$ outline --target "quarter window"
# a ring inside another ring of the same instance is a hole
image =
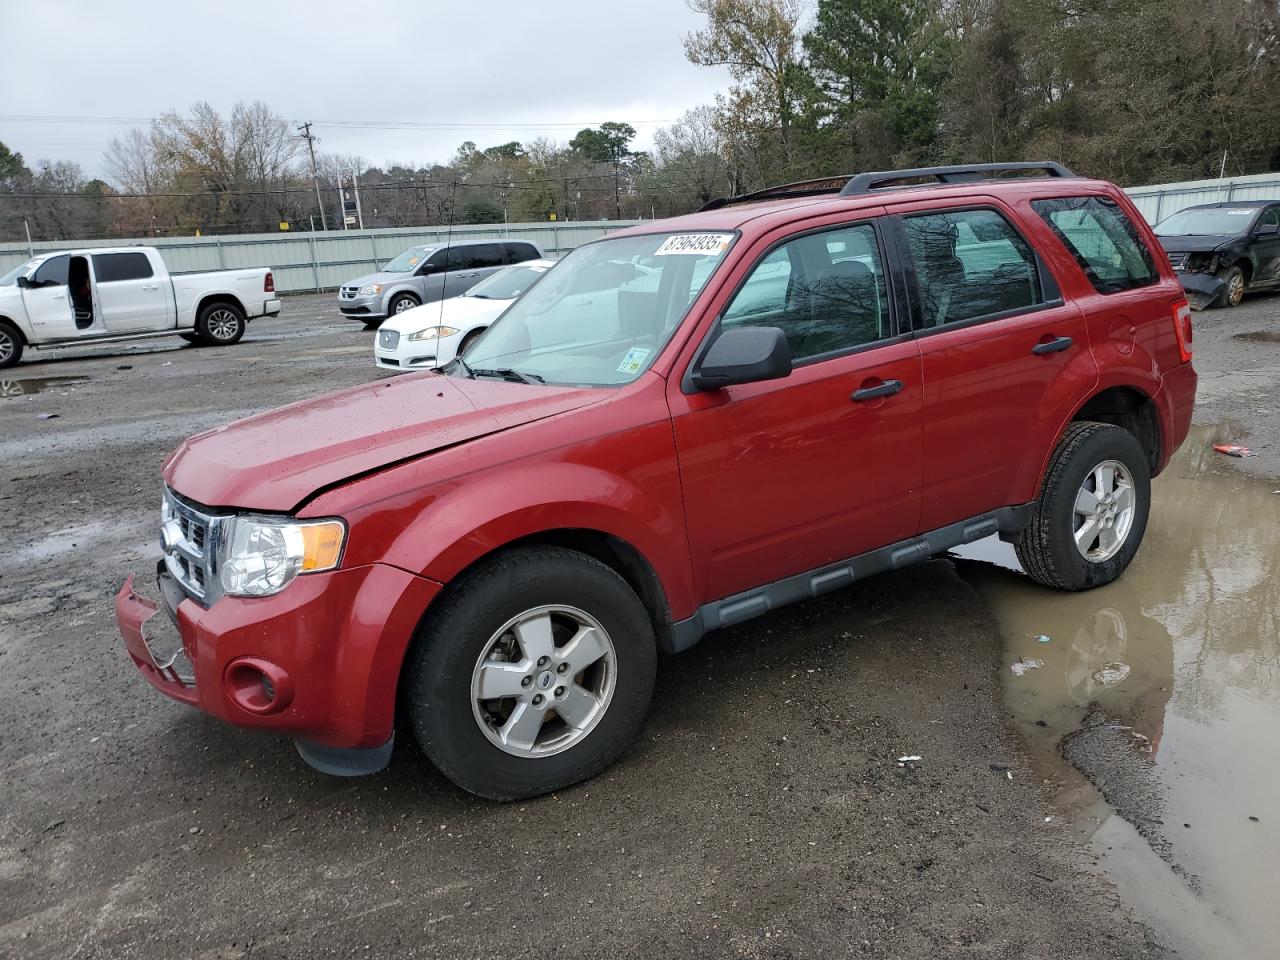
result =
[[[1034,307],[1044,302],[1036,260],[1029,246],[1001,214],[988,208],[910,216],[903,219],[908,249],[916,274],[922,328],[928,329]]]
[[[1032,201],[1032,206],[1069,249],[1098,293],[1108,294],[1155,284],[1159,277],[1151,254],[1134,225],[1114,201],[1097,195]]]
[[[722,326],[776,326],[783,330],[796,361],[857,348],[892,335],[885,277],[874,228],[866,224],[796,238],[772,251],[757,264],[722,316]]]
[[[130,252],[128,253],[94,254],[93,259],[95,275],[98,283],[152,278],[153,271],[149,260],[145,254]]]

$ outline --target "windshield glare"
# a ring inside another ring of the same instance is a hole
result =
[[[550,268],[544,265],[522,265],[507,268],[485,279],[469,290],[465,296],[499,300],[514,299],[535,282]]]
[[[382,272],[395,273],[407,273],[416,269],[435,248],[419,246],[407,249],[390,261],[382,268]]]
[[[18,277],[24,274],[30,269],[34,268],[38,263],[41,258],[32,258],[0,277],[0,286],[14,285]]]
[[[484,376],[486,370],[512,370],[548,383],[585,386],[613,386],[632,382],[653,362],[727,253],[735,234],[721,233],[663,233],[600,240],[573,250],[503,314],[466,353],[465,362],[449,369],[450,374]]]
[[[1170,216],[1156,226],[1155,231],[1159,236],[1217,235],[1235,235],[1245,232],[1258,209],[1248,207],[1186,209]]]

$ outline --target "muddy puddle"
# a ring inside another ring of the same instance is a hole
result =
[[[1064,594],[1038,587],[1021,574],[1011,546],[990,539],[958,551],[961,572],[986,599],[1006,639],[1004,686],[1009,709],[1044,777],[1058,786],[1057,808],[1091,844],[1100,864],[1125,896],[1190,956],[1274,957],[1280,937],[1280,912],[1275,907],[1275,870],[1280,861],[1280,544],[1280,498],[1274,485],[1247,481],[1222,466],[1209,449],[1235,427],[1195,431],[1169,469],[1153,485],[1153,508],[1144,543],[1127,574],[1109,586],[1081,594]]]
[[[0,399],[38,394],[45,391],[85,383],[91,379],[86,376],[53,376],[55,377],[0,379]]]

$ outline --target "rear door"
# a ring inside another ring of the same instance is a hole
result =
[[[496,243],[469,243],[450,248],[446,265],[445,290],[445,297],[453,297],[464,293],[481,280],[495,272],[505,264],[505,253],[501,244]]]
[[[142,251],[92,254],[93,271],[97,300],[103,321],[109,333],[127,333],[150,332],[172,329],[175,325],[172,286],[166,278],[158,276],[149,257]]]
[[[893,221],[901,254],[911,278],[912,320],[923,366],[923,498],[920,527],[926,532],[1034,497],[1027,480],[1038,473],[1048,434],[1056,430],[1057,406],[1044,401],[1064,377],[1096,381],[1097,375],[1082,314],[1074,305],[1064,302],[1055,280],[1029,242],[1014,225],[1014,213],[994,200],[968,198],[931,204],[922,200],[896,208]]]
[[[779,326],[792,348],[794,369],[783,379],[699,392],[673,376],[668,392],[681,468],[689,540],[703,597],[713,601],[911,537],[918,525],[920,489],[921,371],[918,349],[908,330],[899,329],[887,257],[878,224],[868,219],[829,226],[798,236],[782,236],[761,251],[702,343],[709,343],[719,329],[735,326]]]

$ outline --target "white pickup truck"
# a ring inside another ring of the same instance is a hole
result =
[[[281,309],[270,268],[253,268],[171,276],[156,249],[147,247],[89,249],[40,254],[0,277],[0,369],[18,363],[25,349],[51,348],[177,335],[191,342],[219,345],[235,344],[243,335],[249,318],[277,315]]]

